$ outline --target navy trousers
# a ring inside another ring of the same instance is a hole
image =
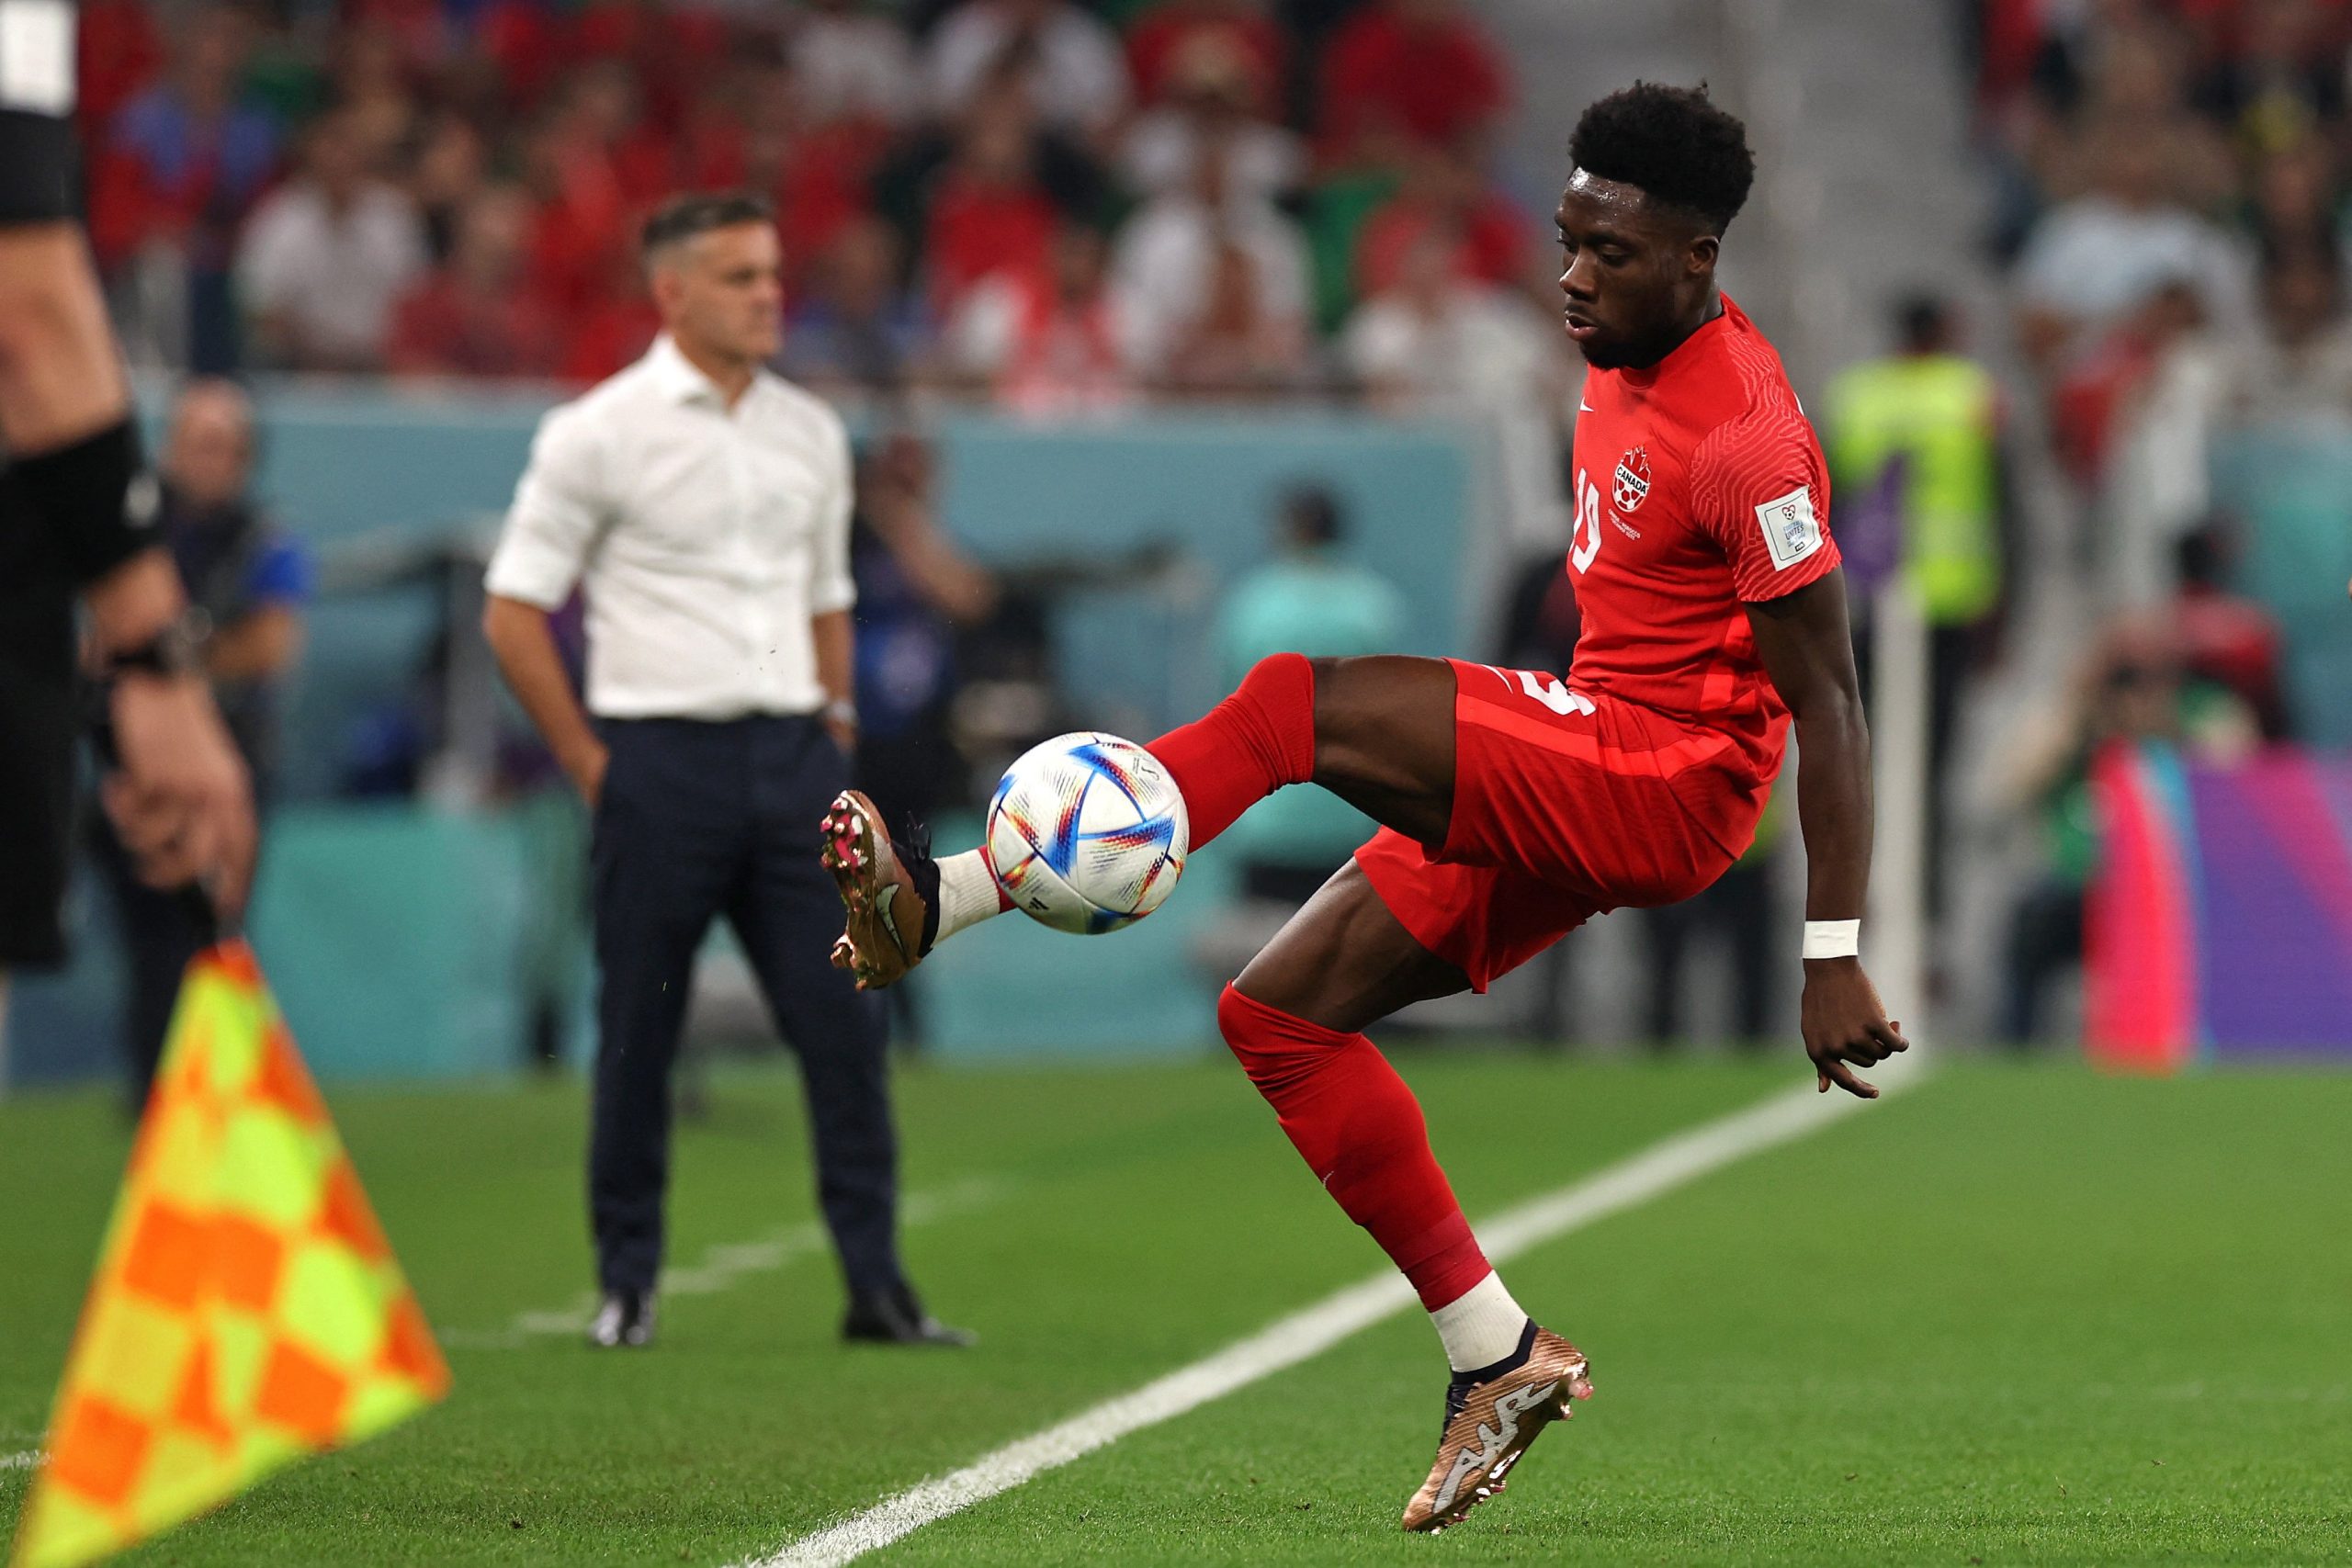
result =
[[[589,1173],[591,1207],[601,1282],[605,1290],[650,1291],[661,1269],[672,1112],[671,1079],[695,953],[715,915],[729,919],[803,1076],[822,1210],[852,1291],[887,1291],[903,1282],[896,1246],[896,1144],[888,1090],[884,1016],[879,997],[861,994],[828,957],[842,920],[838,897],[818,857],[819,823],[834,793],[848,785],[849,763],[817,717],[792,716],[712,722],[674,719],[606,720],[599,724],[611,755],[594,823],[591,869],[600,1000]]]

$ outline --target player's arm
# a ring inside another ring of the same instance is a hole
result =
[[[106,805],[145,879],[166,887],[202,879],[216,905],[231,914],[242,908],[250,882],[256,841],[250,783],[192,655],[165,639],[187,609],[176,570],[145,528],[137,502],[141,462],[127,387],[87,247],[64,196],[48,186],[71,167],[70,128],[52,117],[15,112],[0,121],[0,427],[32,525],[45,530],[81,586],[98,654],[105,661],[129,660],[109,684],[108,705],[118,767],[103,785]]]
[[[1838,568],[1782,597],[1746,605],[1761,660],[1794,719],[1798,751],[1798,805],[1808,864],[1806,919],[1831,921],[1857,920],[1863,915],[1873,831],[1870,749],[1855,671],[1842,569]],[[1832,1082],[1858,1096],[1873,1099],[1878,1091],[1850,1069],[1872,1065],[1907,1047],[1855,956],[1806,960],[1802,1021],[1804,1042],[1825,1092]]]
[[[593,810],[599,798],[609,755],[576,694],[554,635],[549,613],[568,598],[599,541],[607,512],[601,445],[586,416],[577,404],[556,409],[543,419],[487,577],[483,633],[510,686],[555,758]]]

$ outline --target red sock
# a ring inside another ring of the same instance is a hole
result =
[[[1314,673],[1307,658],[1297,654],[1278,654],[1257,662],[1234,693],[1204,716],[1153,740],[1146,749],[1172,773],[1186,803],[1192,850],[1198,850],[1226,829],[1253,804],[1283,784],[1307,783],[1314,773]]]
[[[1423,1117],[1410,1090],[1365,1035],[1338,1033],[1252,1000],[1228,985],[1220,998],[1217,1016],[1223,1036],[1250,1077],[1277,1112],[1280,1124],[1334,1199],[1385,1250],[1432,1312],[1460,1297],[1491,1270],[1430,1147]]]

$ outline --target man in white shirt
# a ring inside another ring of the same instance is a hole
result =
[[[849,1284],[848,1337],[905,1343],[966,1343],[924,1314],[901,1271],[896,1247],[895,1156],[881,1012],[828,962],[837,919],[833,886],[807,847],[832,794],[846,784],[855,738],[848,540],[853,485],[846,432],[830,406],[763,369],[781,340],[780,246],[772,210],[748,196],[685,196],[646,222],[643,255],[664,332],[645,357],[544,418],[488,574],[485,632],[513,689],[594,812],[593,891],[600,988],[589,1190],[604,1301],[589,1337],[598,1346],[645,1345],[651,1336],[668,1162],[671,1074],[696,950],[714,915],[726,915],[805,1074],[823,1209]],[[583,582],[588,599],[586,708],[574,697],[548,617]]]
[[[322,117],[309,131],[301,176],[284,185],[255,210],[240,250],[236,269],[260,355],[270,364],[295,370],[358,371],[380,368],[395,302],[429,265],[423,221],[407,192],[368,173],[356,122],[348,111]]]

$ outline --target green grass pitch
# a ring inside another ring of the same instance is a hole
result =
[[[2235,1073],[2163,1082],[2103,1079],[2072,1067],[1952,1064],[1905,1095],[1533,1251],[1507,1270],[1517,1295],[1592,1356],[1599,1397],[1537,1445],[1504,1495],[1440,1539],[1403,1538],[1395,1521],[1431,1454],[1444,1367],[1417,1314],[916,1533],[872,1562],[1034,1563],[2352,1562],[2352,1075]],[[704,1293],[670,1296],[655,1350],[607,1356],[516,1325],[572,1305],[589,1276],[580,1188],[582,1101],[573,1086],[332,1096],[368,1187],[448,1348],[457,1385],[447,1404],[366,1446],[310,1462],[124,1561],[158,1563],[723,1563],[758,1553],[1205,1354],[1380,1266],[1377,1251],[1318,1193],[1246,1081],[1226,1063],[1110,1070],[907,1070],[899,1081],[908,1191],[940,1199],[906,1236],[911,1269],[941,1314],[984,1336],[969,1353],[843,1348],[831,1258],[806,1246],[811,1203],[800,1110],[787,1073],[746,1067],[718,1078],[708,1122],[681,1131],[672,1208],[673,1265],[707,1264]],[[1794,1048],[1770,1062],[1594,1063],[1440,1052],[1403,1058],[1467,1208],[1488,1213],[1807,1077]],[[96,1094],[0,1104],[0,1454],[35,1447],[128,1141]],[[0,1528],[10,1529],[31,1474],[0,1469]]]

